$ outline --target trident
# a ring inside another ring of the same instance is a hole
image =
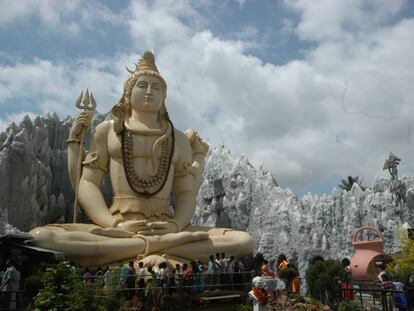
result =
[[[88,127],[83,127],[80,136],[80,149],[78,153],[77,168],[76,174],[75,193],[74,207],[73,216],[73,223],[77,223],[78,203],[78,191],[81,174],[81,168],[83,151],[84,135]],[[76,107],[86,112],[91,111],[89,112],[96,110],[96,102],[91,91],[90,96],[89,97],[89,92],[87,88],[84,97],[83,95],[83,90],[77,99],[75,103]],[[82,100],[83,97],[83,102]]]

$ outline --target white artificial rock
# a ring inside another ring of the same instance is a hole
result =
[[[372,226],[382,228],[386,239],[385,252],[398,252],[398,228],[406,222],[410,228],[414,222],[414,177],[402,178],[407,187],[407,202],[402,209],[395,207],[391,195],[388,190],[388,179],[376,177],[373,188],[363,191],[359,185],[354,185],[350,192],[341,191],[334,187],[331,195],[318,195],[309,193],[300,198],[296,197],[289,189],[282,189],[268,172],[253,167],[248,161],[246,157],[234,158],[224,146],[210,149],[205,169],[204,180],[198,198],[198,206],[193,224],[223,226],[222,221],[230,222],[230,227],[248,231],[255,239],[255,250],[261,252],[273,263],[279,253],[283,253],[297,263],[303,279],[308,262],[317,255],[327,258],[341,259],[352,256],[351,236],[355,229],[364,226]]]

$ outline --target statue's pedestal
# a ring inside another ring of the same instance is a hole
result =
[[[253,291],[251,291],[247,294],[252,298],[253,304],[253,311],[267,311],[267,304],[260,304],[254,294]]]

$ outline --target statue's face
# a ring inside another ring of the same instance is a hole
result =
[[[164,92],[163,87],[160,80],[156,77],[152,76],[140,76],[137,81],[132,91],[131,96],[131,107],[133,110],[147,112],[158,112],[162,105],[164,98]]]

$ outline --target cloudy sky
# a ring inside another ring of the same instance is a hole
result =
[[[214,146],[226,145],[236,157],[243,153],[258,167],[262,165],[273,173],[280,185],[300,194],[308,192],[327,193],[344,177],[350,175],[363,177],[365,186],[372,185],[375,175],[383,175],[382,166],[390,151],[401,157],[400,174],[413,175],[414,151],[413,123],[414,119],[414,2],[406,0],[219,0],[112,1],[78,0],[0,0],[0,129],[4,129],[11,121],[19,122],[26,113],[34,117],[53,110],[61,117],[78,114],[73,102],[82,89],[90,88],[96,97],[99,112],[106,112],[119,100],[126,75],[125,66],[131,67],[145,49],[155,51],[158,67],[168,84],[167,106],[176,128],[194,128]]]

